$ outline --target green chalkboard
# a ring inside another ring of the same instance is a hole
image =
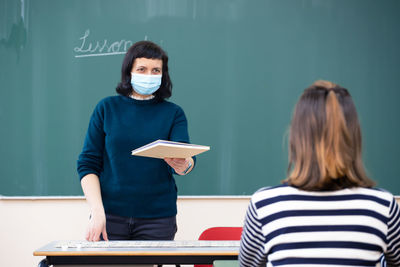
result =
[[[294,105],[305,87],[320,78],[331,80],[349,88],[356,102],[362,125],[364,141],[364,158],[369,174],[380,186],[390,190],[396,194],[400,194],[400,139],[400,48],[400,1],[350,0],[117,0],[0,0],[0,195],[13,196],[58,196],[82,194],[76,170],[76,161],[81,149],[91,113],[97,102],[104,97],[114,95],[125,50],[134,42],[145,39],[159,43],[169,53],[171,76],[174,85],[172,101],[182,106],[189,120],[189,131],[193,143],[211,146],[211,150],[199,156],[196,170],[187,177],[176,177],[180,195],[249,195],[262,186],[275,185],[285,177],[287,165],[287,131]]]

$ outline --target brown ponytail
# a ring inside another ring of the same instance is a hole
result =
[[[348,131],[342,110],[335,94],[332,90],[330,90],[327,97],[326,104],[326,124],[323,131],[323,137],[317,147],[317,157],[320,167],[321,176],[324,177],[339,178],[344,176],[346,167],[351,164],[352,158],[351,140]]]

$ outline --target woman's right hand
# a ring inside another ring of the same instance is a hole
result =
[[[100,186],[99,179],[97,175],[93,174],[88,174],[82,178],[81,181],[82,188],[86,198],[91,210],[91,215],[87,229],[85,237],[87,241],[99,241],[101,233],[104,240],[108,241],[108,238],[106,230],[106,220],[104,208],[102,202]]]
[[[91,215],[87,229],[86,234],[86,239],[87,241],[96,242],[101,240],[99,235],[102,235],[103,239],[107,241],[108,241],[108,238],[106,230],[106,220],[104,212],[93,212]]]

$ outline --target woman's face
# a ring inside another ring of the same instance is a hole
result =
[[[149,75],[162,75],[162,60],[160,59],[137,58],[136,58],[133,65],[131,72],[134,73]]]

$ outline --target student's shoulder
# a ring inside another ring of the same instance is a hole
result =
[[[265,199],[270,198],[275,198],[273,197],[295,193],[293,192],[298,190],[286,184],[282,184],[280,185],[264,187],[263,187],[259,189],[253,194],[251,198],[253,202],[258,202]]]
[[[357,193],[361,194],[368,195],[382,199],[390,202],[393,198],[394,200],[394,195],[389,191],[383,188],[365,188],[359,187],[361,188],[356,188]]]
[[[254,194],[258,194],[267,192],[268,193],[274,192],[277,191],[283,191],[292,190],[293,187],[289,186],[289,185],[285,183],[283,184],[273,186],[269,186],[263,187],[257,190]]]

